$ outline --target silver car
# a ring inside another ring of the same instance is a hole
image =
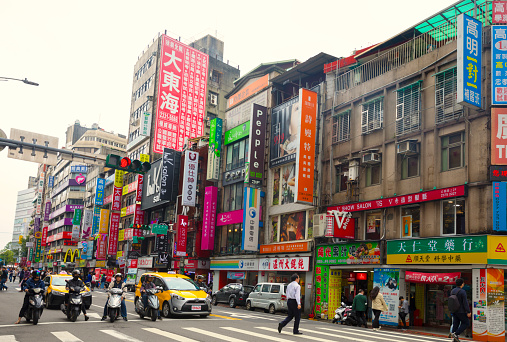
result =
[[[288,285],[283,283],[258,283],[255,287],[247,299],[246,306],[247,310],[255,310],[255,308],[261,308],[270,313],[273,314],[277,311],[287,311],[287,302],[286,293]]]

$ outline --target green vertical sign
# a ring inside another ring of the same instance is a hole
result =
[[[315,274],[315,282],[316,296],[315,311],[318,319],[323,317],[329,315],[328,311],[329,297],[328,299],[329,285],[329,266],[317,266]]]
[[[28,261],[33,261],[33,250],[34,250],[33,248],[29,248],[28,259]]]
[[[34,262],[39,262],[41,257],[41,239],[37,237],[36,242],[35,257]]]
[[[81,221],[82,211],[82,209],[75,209],[74,212],[74,214],[72,222],[73,225],[80,225]]]

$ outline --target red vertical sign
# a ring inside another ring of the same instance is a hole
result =
[[[47,240],[48,226],[47,226],[43,228],[42,233],[41,246],[46,246]]]
[[[113,195],[112,206],[111,210],[115,210],[120,211],[121,209],[121,202],[122,188],[120,187],[114,186]]]
[[[140,174],[137,177],[137,185],[136,198],[136,202],[140,202],[142,201],[143,185],[143,180],[144,176]]]
[[[144,223],[144,212],[145,211],[141,210],[141,204],[136,204],[134,216],[134,224],[138,224],[143,225]]]
[[[179,256],[185,256],[186,254],[187,235],[188,223],[188,216],[184,215],[178,215],[177,228],[177,246],[176,255]]]
[[[112,212],[111,215],[109,233],[109,239],[108,250],[107,254],[116,256],[118,239],[118,235],[120,218],[120,213],[116,213]]]
[[[99,260],[105,260],[107,256],[107,239],[103,238],[104,239],[99,238],[98,240],[97,238],[97,252],[96,259]]]

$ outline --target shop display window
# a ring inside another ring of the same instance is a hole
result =
[[[441,201],[442,223],[442,235],[448,235],[465,234],[465,199],[461,198],[456,199],[452,199]]]
[[[401,238],[416,237],[420,237],[420,207],[418,204],[417,206],[403,207],[401,209]]]
[[[366,215],[365,239],[366,240],[378,240],[380,239],[381,217],[381,212],[367,212]]]
[[[219,234],[216,240],[218,240],[219,254],[224,255],[239,254],[241,249],[242,233],[242,224],[238,224],[234,225],[229,225],[220,227]]]

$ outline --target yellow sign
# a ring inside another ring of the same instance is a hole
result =
[[[123,187],[123,176],[125,172],[120,170],[115,170],[115,174],[114,185],[116,187]]]
[[[487,250],[488,264],[507,264],[507,236],[492,236],[488,235],[487,240],[488,249]]]
[[[70,256],[70,258],[69,262],[73,262],[78,258],[80,257],[80,253],[78,249],[73,250],[73,249],[70,248],[66,251],[64,259],[64,263],[67,263],[67,257]]]
[[[147,162],[151,161],[150,160],[150,158],[149,154],[140,154],[140,160],[142,163]]]
[[[109,217],[109,210],[107,209],[101,209],[100,214],[99,229],[99,233],[102,234],[106,234],[108,233]]]
[[[437,253],[433,254],[388,254],[387,259],[387,264],[459,264],[485,264],[488,262],[486,253]]]
[[[34,235],[36,236],[34,237],[38,239],[42,237],[42,233],[41,232],[36,232]]]
[[[117,259],[123,256],[123,251],[117,251],[116,259],[117,257]]]
[[[122,196],[127,194],[128,192],[128,185],[124,185],[126,186],[123,186],[122,192]]]
[[[127,215],[127,207],[123,207],[125,208],[121,208],[121,217],[123,217]]]
[[[120,229],[122,230],[119,230],[118,239],[118,241],[124,241],[124,229]]]
[[[342,289],[341,285],[342,275],[342,271],[338,270],[330,269],[329,272],[329,293],[328,312],[333,313],[341,304],[341,293]],[[335,315],[329,314],[327,319],[333,319]]]
[[[21,234],[19,237],[18,243],[19,241],[19,244],[22,244],[23,237]]]
[[[106,261],[104,260],[97,260],[96,263],[96,267],[105,267]]]

